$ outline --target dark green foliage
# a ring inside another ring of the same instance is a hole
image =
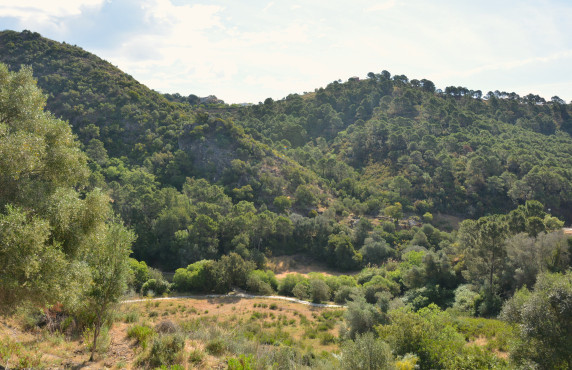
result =
[[[330,264],[345,270],[356,269],[360,264],[362,260],[362,255],[355,251],[355,250],[348,235],[344,234],[332,234],[328,240],[329,260]]]
[[[170,285],[167,281],[163,280],[149,279],[143,285],[141,289],[141,294],[145,296],[152,292],[153,295],[160,296],[169,291]]]
[[[296,285],[300,283],[300,282],[304,280],[303,276],[299,274],[287,274],[280,282],[278,288],[278,293],[282,295],[290,296],[294,295],[293,291]]]
[[[258,270],[250,271],[246,284],[247,289],[252,292],[264,295],[271,295],[277,290],[278,286],[278,282],[273,272],[269,270],[265,271]]]
[[[542,368],[563,369],[572,367],[572,274],[569,270],[566,274],[544,274],[539,277],[532,292],[524,288],[518,292],[503,306],[502,317],[509,322],[517,325],[518,339],[511,348],[511,358],[520,366],[538,366]]]
[[[309,281],[310,289],[310,295],[313,303],[320,303],[323,301],[328,301],[330,298],[330,289],[324,281],[320,279],[312,279]]]

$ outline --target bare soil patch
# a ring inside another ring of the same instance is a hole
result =
[[[340,271],[330,268],[323,263],[318,262],[302,254],[295,254],[297,255],[272,257],[269,264],[270,268],[275,272],[277,278],[280,279],[288,274],[297,273],[307,277],[309,273],[316,272],[328,276],[351,275],[356,275],[359,271],[350,272],[344,271]]]

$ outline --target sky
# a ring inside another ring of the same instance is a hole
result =
[[[157,92],[201,96],[214,95],[228,103],[258,103],[269,97],[278,100],[292,93],[310,92],[339,79],[344,81],[353,76],[365,78],[368,72],[379,73],[384,70],[414,79],[430,79],[440,89],[453,85],[486,92],[496,90],[526,94],[537,94],[548,100],[556,95],[568,102],[572,101],[572,0],[490,0],[472,1],[448,0],[386,0],[372,1],[312,0],[266,1],[106,0],[0,0],[0,29],[29,30],[51,39],[76,45],[105,59]]]

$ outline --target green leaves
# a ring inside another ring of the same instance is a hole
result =
[[[49,242],[50,230],[48,222],[21,209],[8,205],[5,213],[0,213],[0,311],[12,311],[24,302],[43,303],[44,301],[62,299],[65,295],[60,291],[68,285],[70,276],[73,271],[68,270],[69,262],[57,244]]]
[[[569,270],[566,274],[545,274],[540,276],[531,293],[524,288],[516,293],[503,307],[502,316],[505,320],[518,325],[518,338],[513,344],[511,350],[511,358],[519,365],[531,365],[530,362],[542,368],[564,369],[572,367],[572,274]]]

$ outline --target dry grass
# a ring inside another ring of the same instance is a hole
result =
[[[67,338],[60,334],[52,334],[42,330],[27,331],[23,329],[20,318],[5,319],[0,324],[0,365],[5,366],[6,359],[2,357],[2,347],[9,341],[17,344],[19,355],[13,355],[10,361],[10,367],[17,363],[19,357],[23,358],[36,356],[37,364],[49,368],[75,367],[85,369],[118,368],[133,369],[139,367],[138,363],[145,354],[145,350],[133,339],[128,338],[127,331],[131,326],[145,324],[152,328],[161,322],[168,320],[184,328],[186,323],[202,323],[201,330],[214,328],[228,337],[239,335],[247,324],[269,335],[278,331],[290,340],[292,345],[304,351],[311,350],[316,353],[338,350],[336,342],[321,343],[325,331],[337,337],[337,321],[340,315],[333,314],[329,322],[330,327],[325,327],[324,312],[335,312],[330,309],[312,307],[292,302],[263,299],[249,299],[234,297],[222,297],[218,298],[191,298],[156,301],[151,300],[140,302],[123,304],[118,308],[117,319],[110,331],[110,344],[107,352],[96,357],[97,361],[88,363],[89,354],[81,338]],[[236,354],[226,351],[219,355],[211,355],[206,349],[207,343],[197,337],[200,333],[190,333],[186,338],[181,364],[185,369],[200,368],[226,368],[226,359]],[[272,348],[277,347],[252,342],[252,346],[260,353],[265,347]],[[322,323],[321,332],[318,327]]]
[[[327,276],[333,276],[357,274],[359,272],[342,272],[329,268],[325,264],[314,261],[303,255],[292,255],[290,256],[286,256],[272,257],[268,265],[275,273],[277,278],[281,279],[288,274],[297,273],[307,277],[309,273],[313,272],[316,273],[320,273]]]

